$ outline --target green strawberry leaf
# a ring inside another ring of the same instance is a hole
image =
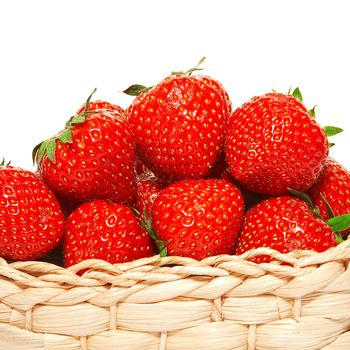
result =
[[[315,108],[316,110],[316,105],[311,109],[310,108],[309,113],[312,119],[315,119],[316,117],[316,113]]]
[[[5,158],[3,158],[0,164],[0,166],[4,166],[5,162]]]
[[[323,128],[326,133],[326,134],[328,137],[336,135],[344,131],[342,128],[331,126],[324,126],[324,128]]]
[[[70,126],[83,123],[84,121],[85,123],[87,113],[84,112],[78,115],[76,115],[71,119],[70,123]]]
[[[350,214],[344,214],[339,216],[331,218],[332,219],[327,220],[327,224],[335,231],[337,232],[345,230],[350,227]]]
[[[46,151],[47,156],[51,162],[55,163],[56,161],[55,153],[56,147],[56,139],[54,138],[52,139],[50,139],[47,144]]]
[[[70,128],[66,128],[59,134],[58,139],[64,143],[72,143],[72,133]]]
[[[166,242],[158,238],[157,235],[152,226],[152,219],[147,217],[146,209],[145,208],[143,215],[143,219],[139,219],[139,221],[141,225],[149,235],[155,243],[158,249],[160,256],[163,257],[167,256]],[[133,209],[134,212],[140,214],[134,207]]]
[[[42,159],[44,156],[46,152],[48,143],[49,143],[50,139],[49,139],[47,140],[46,140],[37,146],[36,147],[40,146],[39,147],[38,154],[37,163],[40,164]]]
[[[299,102],[303,102],[303,98],[299,88],[298,87],[294,89],[292,93],[292,97],[293,96],[298,99],[301,101]]]
[[[329,203],[325,197],[321,192],[320,194],[322,199],[325,204],[328,214],[330,218],[334,218],[335,216],[333,211]]]
[[[335,144],[336,143],[333,143],[329,142],[329,148],[333,147]]]
[[[146,92],[150,90],[153,87],[147,87],[143,85],[137,84],[135,84],[130,86],[122,92],[130,96],[137,96],[141,94],[142,92]]]

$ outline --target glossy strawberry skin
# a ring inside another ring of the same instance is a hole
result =
[[[128,208],[121,204],[116,204],[102,200],[97,200],[83,204],[74,211],[72,213],[67,220],[64,247],[64,257],[66,266],[71,266],[83,260],[92,258],[105,260],[111,263],[119,263],[132,261],[141,258],[151,256],[155,254],[152,246],[152,241],[146,231],[144,231],[134,213]]]
[[[168,77],[148,91],[140,94],[133,102],[127,111],[128,118],[132,126],[136,140],[138,153],[144,163],[161,179],[165,177],[177,180],[192,178],[200,178],[206,175],[210,170],[222,149],[225,136],[227,119],[231,113],[231,103],[226,92],[220,83],[209,77],[203,76],[189,76],[176,74]]]
[[[350,213],[350,173],[341,165],[336,161],[330,158],[328,158],[320,176],[314,185],[310,189],[308,192],[314,205],[319,208],[321,216],[326,220],[330,218],[324,201],[321,196],[321,192],[330,205],[335,216],[338,216]],[[341,234],[349,233],[349,229]]]
[[[152,216],[152,224],[158,238],[166,242],[168,255],[174,255],[191,257],[200,260],[206,257],[221,254],[232,254],[234,246],[242,221],[244,206],[242,197],[238,189],[227,181],[207,179],[208,180],[184,180],[176,183],[162,190],[154,202]]]
[[[101,110],[108,111],[111,113],[109,114],[114,114],[118,117],[124,117],[125,115],[125,110],[121,107],[119,106],[106,101],[96,100],[97,101],[92,101],[88,103],[88,110],[91,111],[96,111]],[[86,106],[87,105],[83,104],[76,114],[80,114],[85,111]]]
[[[64,218],[58,202],[54,195],[42,181],[40,181],[36,175],[26,170],[10,166],[0,166],[0,255],[6,259],[15,260],[32,260],[40,258],[59,245],[64,232]]]
[[[39,170],[43,180],[55,193],[71,201],[79,203],[90,200],[99,199],[109,199],[115,202],[121,202],[132,205],[136,197],[136,185],[134,172],[135,146],[131,130],[126,120],[112,116],[107,111],[97,111],[88,115],[84,123],[74,125],[72,129],[72,143],[56,142],[55,163],[45,155],[39,165]]]
[[[299,198],[288,196],[271,198],[266,199],[249,210],[245,215],[242,227],[235,250],[235,254],[239,255],[251,249],[261,247],[268,247],[276,250],[285,253],[295,250],[312,250],[321,252],[337,245],[334,233],[330,227],[322,220],[314,216],[308,208],[306,203]],[[251,259],[253,261],[257,263],[268,262],[272,260],[270,256],[261,255]]]
[[[324,130],[310,117],[309,113],[302,103],[293,96],[276,93],[269,93],[264,95],[255,97],[234,112],[230,118],[226,146],[226,159],[232,174],[240,183],[253,192],[275,196],[288,194],[288,187],[303,192],[315,182],[321,171],[328,155],[328,142]]]

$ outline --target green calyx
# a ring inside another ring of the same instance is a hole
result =
[[[141,214],[134,208],[132,208],[132,210],[138,218],[140,223],[143,228],[149,235],[155,243],[157,247],[160,257],[164,257],[167,256],[166,242],[158,238],[157,235],[152,226],[152,219],[148,217],[147,216],[146,209],[143,214],[143,218],[141,220]]]
[[[88,110],[89,103],[93,95],[96,91],[96,87],[86,101],[84,111],[71,117],[66,123],[64,129],[54,136],[42,142],[35,146],[32,152],[32,159],[34,164],[40,164],[45,154],[51,162],[55,163],[56,159],[55,154],[57,141],[60,141],[64,143],[72,143],[72,126],[83,123],[86,121],[87,116],[94,112]]]
[[[339,243],[343,242],[343,239],[341,234],[339,233],[344,230],[345,230],[350,227],[350,214],[346,214],[335,217],[334,213],[329,203],[325,197],[321,192],[320,194],[322,199],[326,207],[329,218],[326,222],[331,227],[335,234],[337,243]]]
[[[153,87],[147,87],[143,85],[139,84],[133,84],[122,92],[130,96],[137,96],[144,92],[150,91],[149,90]]]
[[[327,223],[332,229],[336,234],[336,238],[338,243],[341,243],[343,240],[339,232],[343,231],[349,228],[350,226],[350,214],[344,214],[339,216],[331,218],[325,222],[327,222]]]
[[[146,92],[153,88],[153,86],[149,86],[149,87],[139,84],[133,84],[126,89],[122,91],[124,93],[130,96],[139,96],[141,93]],[[186,75],[190,76],[193,72],[202,70],[203,69],[198,66],[202,65],[205,60],[205,57],[202,57],[199,61],[196,66],[189,69],[185,71],[172,71],[171,74],[174,75],[176,74],[181,75]]]
[[[292,92],[292,88],[290,87],[287,93],[288,95],[292,95],[293,96],[299,100],[301,101],[299,102],[303,102],[303,97],[299,88],[300,87],[296,87]]]
[[[324,126],[323,128],[328,138],[329,137],[334,136],[344,131],[343,129],[338,127],[332,126]],[[332,142],[331,142],[328,143],[330,149],[332,147],[336,144]]]
[[[12,161],[10,161],[6,163],[6,161],[4,157],[0,163],[0,166],[9,166],[11,162]]]
[[[344,131],[343,129],[338,127],[332,126],[325,126],[323,128],[328,138],[329,137],[334,136]],[[300,100],[300,102],[303,102],[303,98],[300,90],[297,86],[292,92],[292,88],[290,88],[289,87],[288,94],[291,95]],[[314,119],[316,118],[316,104],[313,108],[308,111],[311,118]],[[329,148],[333,147],[336,143],[329,142]]]
[[[332,126],[324,126],[323,129],[325,130],[326,134],[328,137],[337,135],[338,134],[344,131],[343,129],[338,127]]]

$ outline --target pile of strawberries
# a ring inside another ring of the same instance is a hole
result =
[[[69,266],[90,258],[103,259],[112,263],[125,262],[156,254],[185,256],[198,259],[221,254],[240,254],[253,248],[269,247],[284,253],[295,250],[308,250],[323,251],[338,244],[348,235],[350,223],[350,173],[328,155],[331,144],[327,138],[342,130],[334,127],[321,127],[315,120],[315,111],[305,108],[299,88],[285,94],[273,91],[253,98],[234,111],[228,94],[220,83],[212,78],[194,72],[201,69],[197,66],[185,72],[175,72],[153,87],[133,85],[124,92],[136,97],[126,110],[109,102],[88,100],[66,123],[63,130],[34,148],[33,157],[37,165],[37,172],[33,173],[4,163],[0,167],[0,256],[10,260],[25,260],[40,259],[56,248],[64,253],[64,265]],[[258,263],[271,260],[269,256],[259,256],[252,259]]]

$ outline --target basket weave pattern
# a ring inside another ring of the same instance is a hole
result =
[[[186,349],[243,350],[306,349],[343,350],[350,349],[350,240],[323,253],[307,251],[284,254],[265,248],[250,251],[241,256],[218,256],[208,258],[200,262],[189,258],[171,257],[161,258],[157,256],[123,264],[112,265],[101,260],[88,260],[67,269],[45,262],[17,262],[9,264],[0,257],[0,350],[50,350],[116,350],[165,350]],[[277,262],[257,265],[246,259],[261,254],[272,255]],[[78,270],[89,269],[83,276],[77,275]]]

